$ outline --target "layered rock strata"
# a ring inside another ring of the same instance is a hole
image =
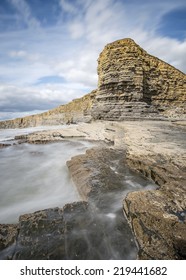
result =
[[[186,76],[180,71],[156,57],[150,55],[133,41],[130,39],[122,39],[107,45],[101,53],[98,60],[98,74],[99,78],[96,99],[92,112],[94,119],[123,120],[128,118],[132,119],[147,118],[162,118],[161,114],[166,115],[177,116],[184,115],[185,111],[186,91]]]
[[[98,88],[90,93],[81,98],[76,99],[69,103],[44,113],[8,121],[4,121],[0,122],[0,128],[13,128],[46,125],[55,125],[67,123],[88,122],[92,119],[117,120],[148,118],[153,119],[160,119],[165,117],[176,118],[185,118],[186,112],[185,104],[186,100],[186,75],[172,66],[157,58],[149,54],[139,46],[131,39],[124,39],[113,42],[107,45],[101,53],[98,60]]]
[[[76,99],[65,105],[62,105],[58,107],[43,113],[30,116],[28,116],[11,120],[3,121],[0,122],[0,127],[1,129],[12,128],[19,128],[39,126],[55,125],[59,125],[71,123],[84,122],[90,122],[91,118],[91,114],[90,110],[96,93],[96,91],[92,91],[92,92],[86,95],[81,98]]]

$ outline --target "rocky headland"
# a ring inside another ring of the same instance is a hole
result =
[[[106,120],[115,120],[117,121],[129,119],[162,119],[166,118],[173,119],[185,119],[186,113],[186,75],[174,67],[163,61],[149,54],[138,45],[131,39],[124,39],[116,41],[105,46],[98,59],[98,88],[90,93],[65,105],[62,105],[54,109],[48,111],[41,114],[0,122],[0,128],[15,128],[46,125],[56,125],[69,123],[86,122],[99,119]]]
[[[63,209],[57,208],[42,210],[35,213],[22,215],[16,225],[0,225],[0,258],[5,259],[107,259],[109,255],[116,259],[128,259],[136,257],[140,259],[186,259],[186,154],[185,150],[186,128],[185,108],[186,94],[186,75],[163,61],[150,55],[130,39],[123,39],[107,45],[102,52],[98,60],[98,73],[99,77],[98,88],[90,94],[42,114],[8,121],[0,122],[0,128],[11,128],[55,124],[73,124],[63,129],[58,129],[17,136],[16,140],[20,143],[27,142],[32,144],[49,143],[55,141],[63,141],[75,137],[99,143],[95,148],[88,150],[85,154],[74,157],[67,162],[70,174],[82,198],[81,202],[66,205]],[[112,204],[110,198],[119,191],[123,189],[123,181],[128,168],[155,183],[156,187],[150,190],[125,189],[113,223],[112,219],[106,224],[107,219],[111,218],[108,206]],[[104,222],[95,215],[98,211],[105,215]],[[115,252],[121,252],[112,256],[113,247]],[[99,252],[95,248],[100,248]]]
[[[180,117],[185,114],[185,103],[186,78],[184,74],[170,65],[159,59],[150,55],[133,41],[130,39],[124,39],[107,45],[101,53],[98,60],[98,76],[99,76],[97,93],[95,97],[95,102],[93,105],[92,115],[96,119],[120,120],[145,118],[162,119],[166,116],[175,117]]]

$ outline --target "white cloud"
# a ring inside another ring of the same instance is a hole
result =
[[[71,35],[73,39],[78,39],[82,37],[85,33],[85,28],[84,24],[80,21],[76,21],[72,22],[69,26],[69,30]]]
[[[34,17],[33,16],[30,7],[26,1],[24,0],[9,0],[9,1],[16,9],[19,13],[22,19],[26,23],[28,27],[36,29],[40,28],[40,22]]]
[[[65,0],[60,0],[60,4],[63,11],[70,13],[75,14],[79,12],[75,5],[71,3],[69,2],[71,1]]]
[[[27,51],[23,50],[11,50],[13,51],[9,51],[8,54],[11,58],[19,59],[23,59],[33,61],[38,61],[40,57],[40,55],[36,53],[28,53]]]
[[[25,57],[27,53],[25,51],[21,50],[17,51],[10,51],[9,53],[10,57],[14,58],[17,57]]]
[[[0,121],[5,120],[18,118],[28,116],[30,115],[43,113],[43,112],[47,110],[31,110],[33,111],[21,112],[11,112],[13,111],[7,112],[0,112]]]
[[[21,60],[19,63],[17,60],[14,62],[8,63],[5,65],[0,65],[0,72],[3,78],[4,82],[22,86],[27,86],[28,84],[30,85],[35,83],[40,77],[45,76],[53,75],[53,72],[48,64],[41,61],[39,62],[29,61]]]
[[[74,84],[76,83],[70,85],[66,84],[51,84],[41,85],[29,87],[29,86],[25,87],[17,86],[9,84],[10,85],[2,84],[0,86],[0,111],[3,112],[17,111],[24,112],[22,111],[42,110],[49,109],[57,106],[61,104],[65,104],[73,99],[80,97],[86,93],[87,88],[83,87],[82,84]]]
[[[45,28],[41,27],[39,21],[33,16],[32,11],[29,5],[31,2],[24,0],[9,0],[14,6],[19,13],[20,18],[26,23],[29,28],[13,32],[4,33],[0,33],[0,50],[2,54],[0,68],[0,78],[3,83],[0,88],[0,104],[2,109],[10,108],[12,103],[14,108],[23,109],[26,105],[30,103],[30,107],[42,108],[66,102],[82,95],[97,86],[97,61],[99,54],[103,49],[106,44],[118,39],[129,37],[133,38],[135,41],[151,54],[156,56],[175,66],[179,69],[186,72],[186,40],[182,42],[176,39],[172,39],[165,36],[160,36],[157,31],[162,15],[176,7],[180,7],[185,5],[185,0],[169,1],[163,0],[147,1],[129,0],[124,1],[112,0],[78,0],[74,1],[58,0],[61,7],[63,20],[57,25]],[[38,80],[45,76],[56,76],[62,76],[66,81],[66,84],[48,84],[40,86],[35,86]],[[69,16],[63,17],[65,12]]]
[[[98,81],[97,72],[97,64],[98,52],[93,49],[89,46],[85,46],[79,53],[78,55],[73,57],[74,58],[65,62],[54,65],[55,72],[59,75],[65,78],[66,80],[69,84],[74,83],[81,83],[83,87],[92,88],[96,88],[97,86],[97,79]]]

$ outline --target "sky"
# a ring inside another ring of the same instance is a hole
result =
[[[97,87],[98,78],[97,73],[97,61],[99,54],[103,49],[105,45],[113,41],[124,38],[131,38],[148,52],[171,64],[183,72],[186,73],[186,0],[73,0],[0,0],[0,119],[8,119],[41,112],[59,106],[84,95]]]

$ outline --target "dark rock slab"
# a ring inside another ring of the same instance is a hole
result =
[[[129,193],[124,200],[124,211],[131,225],[131,227],[135,235],[140,249],[138,254],[140,259],[158,259],[162,260],[167,259],[186,259],[186,193],[185,176],[184,176],[186,169],[183,161],[176,161],[171,158],[165,157],[159,155],[155,155],[150,158],[138,157],[130,157],[129,155],[128,161],[131,167],[155,181],[160,186],[157,190],[147,191],[140,191]]]
[[[0,149],[3,148],[10,147],[12,145],[10,144],[4,143],[0,143]]]
[[[121,211],[113,225],[111,225],[109,218],[105,219],[102,213],[86,202],[76,202],[78,203],[67,204],[63,209],[55,208],[38,211],[32,214],[27,214],[20,217],[19,225],[14,227],[20,229],[14,232],[13,240],[11,240],[11,230],[10,226],[6,225],[1,226],[1,232],[4,231],[4,237],[6,244],[4,241],[4,250],[0,251],[0,259],[29,260],[50,260],[61,259],[65,260],[78,259],[82,260],[93,259],[131,259],[135,258],[137,251],[135,243],[131,238],[130,228],[125,222]],[[9,231],[5,232],[7,227]],[[10,239],[10,243],[6,241]]]
[[[123,160],[124,150],[115,150],[108,148],[101,148],[99,149],[91,149],[84,155],[74,157],[68,164],[71,174],[81,193],[87,201],[76,202],[65,205],[62,209],[58,208],[54,208],[38,211],[34,213],[20,216],[19,223],[16,227],[17,229],[12,243],[5,243],[3,251],[0,251],[0,259],[7,259],[75,259],[79,260],[96,259],[135,259],[137,255],[137,247],[127,220],[123,215],[122,204],[122,194],[126,191],[123,182],[126,172],[126,167]],[[10,237],[10,229],[5,236],[5,240]],[[8,225],[2,225],[2,229],[8,227]]]
[[[3,225],[0,224],[0,259],[12,259],[12,257],[15,251],[16,241],[18,235],[18,231],[19,229],[18,225],[11,224]]]
[[[17,238],[16,247],[13,259],[58,259],[64,258],[65,253],[64,251],[65,249],[63,245],[64,243],[64,224],[63,220],[62,209],[56,208],[34,212],[33,214],[27,214],[20,216],[19,223],[19,234]]]

